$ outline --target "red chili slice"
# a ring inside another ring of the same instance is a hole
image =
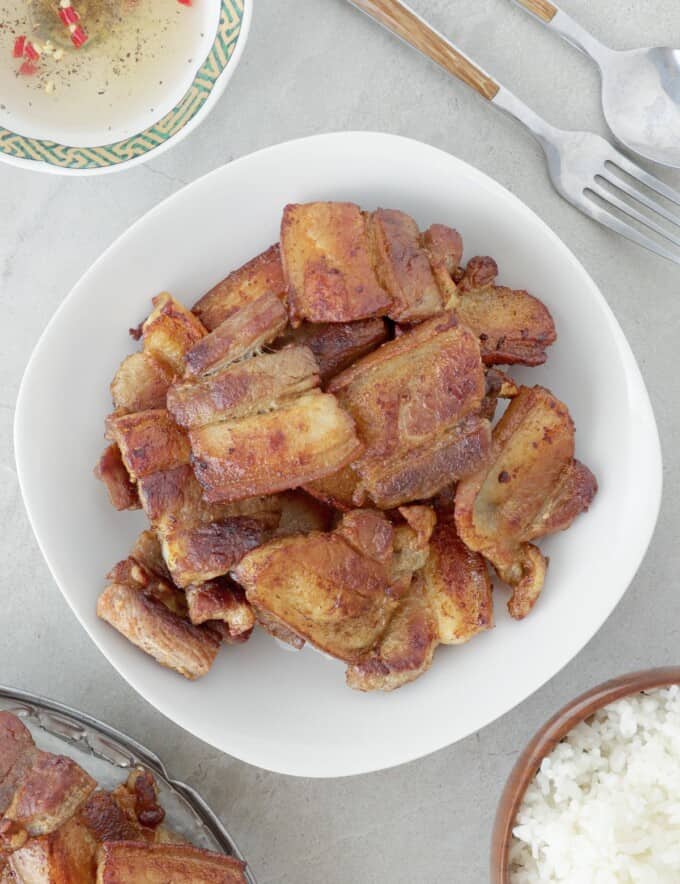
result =
[[[38,69],[34,62],[29,60],[25,60],[22,64],[19,69],[18,73],[22,75],[30,76],[35,75]]]
[[[59,9],[59,16],[64,25],[69,26],[67,25],[76,24],[80,20],[80,16],[72,6]]]
[[[37,61],[41,56],[30,41],[26,41],[24,51],[24,56],[31,61]]]
[[[192,0],[178,0],[179,3],[186,6],[191,6],[192,4]]]
[[[13,58],[21,58],[24,54],[26,42],[26,35],[22,35],[17,37],[14,44],[13,53]]]
[[[72,42],[76,48],[80,48],[87,41],[88,37],[82,27],[78,25],[71,34],[71,38]]]

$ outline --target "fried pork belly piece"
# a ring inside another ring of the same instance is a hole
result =
[[[173,669],[192,681],[206,674],[215,660],[220,644],[220,638],[215,632],[204,626],[195,626],[171,611],[160,601],[144,592],[126,585],[113,583],[106,588],[99,598],[97,605],[97,614],[130,641],[165,667]]]
[[[55,830],[71,817],[96,787],[96,782],[72,760],[66,757],[38,751],[33,758],[30,768],[21,779],[3,817],[20,825],[31,836],[47,834]]]
[[[279,298],[269,292],[244,305],[230,316],[188,351],[185,356],[184,375],[188,377],[194,377],[220,370],[235,361],[253,353],[263,346],[270,343],[283,332],[287,324],[287,312]]]
[[[222,621],[227,625],[229,637],[233,640],[248,638],[255,624],[255,616],[252,608],[246,599],[244,590],[228,578],[224,578],[218,581],[213,581],[197,586],[189,586],[186,591],[189,616],[192,623],[200,624],[212,621]]]
[[[300,650],[304,646],[305,642],[303,638],[291,630],[278,619],[270,615],[263,609],[255,610],[256,620],[261,628],[278,641],[288,645],[296,650]]]
[[[153,299],[154,309],[142,326],[142,339],[144,351],[170,367],[177,376],[181,376],[185,367],[185,354],[206,335],[206,329],[192,313],[167,293],[162,293]]]
[[[389,591],[390,583],[391,525],[381,513],[369,510],[347,514],[337,530],[329,534],[317,532],[274,540],[248,554],[234,570],[234,577],[245,589],[248,600],[258,612],[263,611],[269,620],[277,621],[325,652],[348,662],[356,662],[382,635],[396,604]]]
[[[388,332],[385,321],[379,317],[347,323],[303,323],[295,329],[289,329],[274,345],[279,346],[294,344],[309,347],[316,360],[321,381],[325,384],[338,373],[348,367],[356,360],[367,354],[387,340]]]
[[[388,312],[390,318],[399,323],[416,323],[440,313],[444,307],[444,301],[431,267],[428,255],[423,247],[419,230],[413,218],[402,211],[379,209],[368,216],[368,230],[374,252],[378,280],[392,298],[392,304]]]
[[[261,497],[230,504],[209,504],[203,498],[202,489],[189,465],[184,465],[173,469],[160,471],[139,480],[140,496],[144,509],[161,542],[164,560],[174,582],[181,587],[202,583],[226,574],[246,552],[263,542],[278,525],[280,514],[280,503],[274,499]]]
[[[118,369],[110,387],[115,412],[120,414],[165,407],[167,391],[176,373],[169,363],[160,360],[146,351],[141,350],[125,358]]]
[[[176,384],[170,388],[167,399],[168,408],[177,423],[186,428],[198,427],[223,420],[231,420],[272,410],[289,400],[319,386],[319,376],[315,358],[309,347],[291,346],[274,353],[265,354],[236,363],[220,371],[199,379]]]
[[[6,880],[28,884],[92,884],[95,880],[95,864],[94,860],[97,844],[88,830],[75,819],[69,819],[61,828],[46,835],[29,839],[24,846],[10,856],[8,866],[12,876]]]
[[[189,845],[159,844],[152,845],[129,842],[105,843],[99,850],[96,884],[166,884],[246,884],[244,869],[246,864],[234,858],[199,849]]]
[[[391,306],[391,298],[379,283],[374,269],[366,219],[359,207],[351,203],[335,202],[318,202],[306,204],[291,204],[284,208],[281,229],[281,251],[284,274],[287,283],[291,321],[295,325],[304,320],[317,323],[332,322],[348,322],[386,314]]]
[[[164,407],[167,389],[174,378],[184,373],[184,354],[206,334],[206,330],[193,314],[166,292],[153,298],[154,309],[134,336],[142,338],[142,350],[123,360],[111,384],[111,391],[115,413],[120,414]]]
[[[354,495],[355,503],[361,504],[365,493],[380,507],[391,508],[406,502],[431,496],[451,481],[476,470],[487,456],[490,434],[489,422],[476,416],[486,391],[483,368],[476,337],[449,312],[421,324],[382,346],[333,379],[329,388],[354,418],[360,438],[366,447],[361,457],[352,464],[361,481]]]
[[[547,533],[567,528],[578,514],[587,509],[597,490],[596,480],[588,469],[574,459],[574,426],[567,407],[548,390],[538,386],[531,388],[521,387],[494,430],[490,463],[458,484],[455,500],[455,519],[459,535],[469,549],[479,552],[493,564],[500,578],[514,589],[508,607],[512,616],[520,620],[529,613],[542,589],[547,563],[538,548],[528,542]]]
[[[446,285],[447,305],[455,310],[460,320],[476,333],[480,339],[482,356],[486,365],[507,364],[540,365],[546,361],[546,349],[556,341],[556,331],[551,314],[542,302],[523,290],[515,290],[495,284],[499,268],[491,257],[473,257],[462,272],[457,267],[460,257],[456,234],[447,238],[444,228],[440,228],[436,236],[429,239],[429,250],[431,262],[441,288]]]
[[[187,435],[181,428],[176,425],[168,411],[164,409],[155,409],[120,416],[112,415],[107,419],[107,436],[117,444],[120,450],[122,461],[131,478],[136,480],[157,472],[172,469],[183,464],[189,463],[191,451]]]
[[[193,308],[193,312],[208,330],[212,331],[246,305],[253,302],[263,295],[272,295],[278,298],[285,304],[286,296],[286,285],[283,275],[279,245],[276,244],[231,273],[198,301]]]
[[[334,396],[314,391],[283,405],[274,412],[210,425],[190,430],[193,468],[208,501],[232,501],[298,487],[341,468],[356,458],[361,449],[352,418],[339,405]]]
[[[468,549],[458,536],[453,513],[439,511],[437,519],[437,524],[429,543],[429,555],[423,569],[424,590],[436,620],[438,640],[444,644],[459,644],[467,641],[479,632],[493,628],[492,586],[484,559],[481,555]]]
[[[130,475],[122,459],[120,449],[117,444],[112,444],[105,449],[94,471],[96,477],[103,482],[107,490],[111,504],[119,511],[137,509],[141,506],[135,483],[131,480]]]

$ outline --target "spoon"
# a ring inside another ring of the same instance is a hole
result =
[[[601,74],[603,111],[609,127],[618,141],[636,153],[653,161],[669,166],[680,167],[680,50],[662,47],[622,51],[608,48],[549,0],[513,0],[581,51],[588,55],[598,64]]]

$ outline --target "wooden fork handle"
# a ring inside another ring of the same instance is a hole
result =
[[[444,36],[439,33],[400,0],[349,0],[350,3],[371,17],[376,21],[471,87],[486,99],[492,100],[499,91],[499,85],[451,44]]]
[[[558,8],[548,0],[516,0],[517,3],[525,8],[538,18],[547,23],[551,22],[558,11]]]

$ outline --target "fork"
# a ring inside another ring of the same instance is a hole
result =
[[[551,180],[557,191],[576,208],[613,231],[663,257],[680,264],[680,211],[671,209],[661,198],[680,207],[680,193],[632,161],[602,137],[591,132],[569,131],[554,127],[472,61],[414,11],[399,0],[347,0],[353,5],[468,85],[490,102],[526,126],[543,148]],[[663,225],[662,221],[670,222],[674,227]]]

